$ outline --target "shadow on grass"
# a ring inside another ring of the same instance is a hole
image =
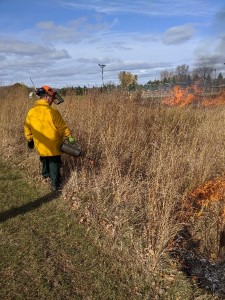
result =
[[[51,192],[42,197],[37,199],[32,202],[30,202],[19,207],[12,208],[9,210],[0,213],[0,223],[2,223],[8,220],[9,219],[14,218],[21,214],[24,214],[33,210],[43,205],[44,204],[49,202],[59,197],[60,193],[59,192],[55,193]]]

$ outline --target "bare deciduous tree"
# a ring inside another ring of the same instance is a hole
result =
[[[179,65],[176,67],[175,74],[176,80],[182,82],[182,81],[186,81],[190,75],[189,68],[189,66],[185,64],[181,65]]]
[[[163,70],[160,74],[160,79],[163,81],[168,82],[172,80],[173,80],[174,75],[174,71]]]
[[[193,71],[192,73],[195,78],[196,76],[200,79],[205,79],[211,77],[212,74],[214,70],[212,67],[205,66],[201,67],[196,67]]]

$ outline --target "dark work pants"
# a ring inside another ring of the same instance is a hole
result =
[[[41,155],[40,160],[42,163],[42,176],[46,178],[49,177],[50,177],[51,182],[52,186],[58,187],[60,182],[61,176],[60,172],[61,162],[61,155],[57,155],[59,156],[48,156],[44,157],[42,156]]]

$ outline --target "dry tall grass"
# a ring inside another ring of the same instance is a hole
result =
[[[99,242],[110,252],[121,252],[126,253],[127,260],[147,271],[158,271],[161,267],[161,259],[166,250],[167,244],[183,226],[183,221],[179,217],[183,204],[183,200],[192,189],[209,179],[223,174],[225,161],[225,129],[224,107],[212,109],[172,108],[148,104],[144,106],[137,96],[133,101],[124,93],[101,94],[94,92],[82,97],[77,96],[66,96],[65,103],[58,107],[74,135],[81,145],[85,154],[90,159],[63,156],[64,170],[67,180],[62,193],[74,211],[78,220],[87,223],[90,228],[95,228],[99,233]],[[25,164],[31,169],[36,168],[37,175],[38,162],[34,163],[34,154],[27,153],[26,145],[23,135],[23,124],[27,110],[32,104],[25,89],[16,92],[12,89],[8,91],[6,99],[0,99],[0,117],[1,151],[2,155],[22,155]],[[32,155],[32,165],[28,158]],[[205,242],[207,239],[207,232],[205,232]]]

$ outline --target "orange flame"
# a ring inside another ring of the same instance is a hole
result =
[[[163,97],[162,104],[164,104],[170,106],[175,106],[184,107],[195,102],[200,106],[205,107],[215,107],[220,106],[225,104],[225,90],[220,91],[220,93],[209,92],[209,94],[207,98],[201,99],[204,95],[203,91],[196,85],[191,86],[193,87],[182,88],[179,86],[174,86],[173,90],[171,95],[164,98]]]
[[[209,107],[215,107],[220,106],[225,104],[225,91],[221,91],[217,96],[213,97],[212,97],[209,99],[204,99],[202,102],[202,106]]]
[[[182,88],[179,86],[174,86],[172,95],[163,99],[162,103],[171,106],[176,106],[183,107],[188,105],[194,101],[196,97],[195,98],[195,94],[199,93],[197,86],[193,86],[190,88]]]
[[[216,178],[207,182],[201,186],[193,190],[188,197],[189,201],[188,201],[190,206],[191,205],[198,208],[197,214],[199,217],[202,213],[203,209],[208,207],[214,203],[218,201],[223,201],[224,203],[224,207],[222,213],[221,211],[221,216],[224,221],[225,221],[225,197],[224,199],[225,193],[225,175],[219,178]],[[191,204],[190,202],[191,199]]]

